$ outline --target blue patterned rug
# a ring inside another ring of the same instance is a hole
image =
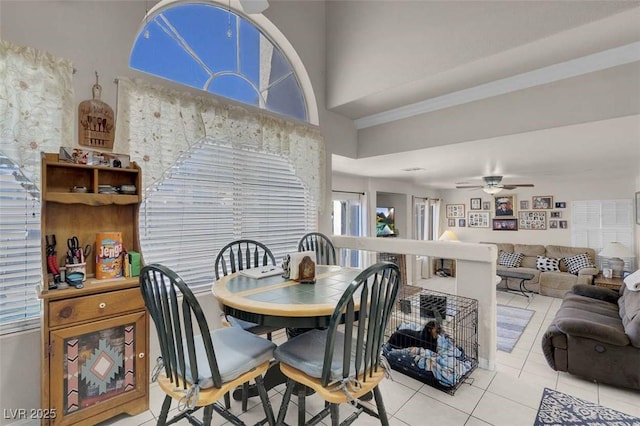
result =
[[[542,398],[534,426],[550,425],[563,426],[569,425],[574,426],[640,426],[640,418],[632,416],[601,406],[597,404],[574,397],[545,387]]]
[[[502,305],[497,305],[497,349],[501,351],[510,353],[513,349],[534,313],[534,311],[526,309]]]

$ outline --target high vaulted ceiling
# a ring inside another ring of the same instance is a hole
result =
[[[487,174],[501,174],[525,182],[552,175],[596,176],[610,160],[617,166],[606,173],[634,177],[640,174],[640,1],[414,1],[374,2],[332,1],[327,3],[327,108],[354,119],[358,132],[357,159],[333,156],[333,171],[341,173],[402,179],[437,188],[452,188],[456,183],[475,180]]]

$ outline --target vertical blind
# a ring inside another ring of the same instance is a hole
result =
[[[215,279],[213,266],[216,255],[223,246],[238,238],[250,238],[260,241],[269,247],[278,261],[286,254],[297,250],[297,242],[301,236],[317,227],[317,204],[294,172],[288,160],[281,156],[257,151],[210,138],[204,138],[183,154],[164,176],[146,190],[144,200],[140,210],[140,242],[145,264],[161,263],[175,270],[191,288],[205,287],[209,289]]]
[[[18,167],[4,155],[0,153],[0,334],[37,327],[40,313],[40,303],[36,293],[36,287],[42,280],[40,213],[39,191],[35,187],[22,173]]]

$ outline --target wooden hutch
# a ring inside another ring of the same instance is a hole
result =
[[[41,406],[52,418],[42,420],[43,424],[60,425],[76,424],[93,425],[121,413],[138,414],[148,409],[149,374],[148,370],[149,324],[140,290],[138,277],[95,280],[96,233],[117,231],[122,233],[123,244],[126,249],[139,251],[138,224],[138,213],[141,200],[141,171],[134,162],[127,169],[60,162],[57,154],[42,153],[42,222],[43,284],[38,296],[43,300],[42,337]],[[45,236],[56,236],[57,263],[64,266],[68,237],[77,236],[81,246],[90,245],[92,249],[86,260],[86,280],[82,289],[61,285],[56,289],[47,288],[52,276],[47,271]],[[99,185],[135,185],[136,195],[115,193],[99,193]],[[87,193],[72,193],[72,187],[86,187]]]

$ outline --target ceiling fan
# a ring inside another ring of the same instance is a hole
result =
[[[456,188],[459,189],[463,189],[480,188],[485,192],[489,194],[496,194],[503,190],[510,190],[514,189],[518,187],[534,187],[534,184],[502,184],[502,176],[483,176],[484,185],[457,185]]]

